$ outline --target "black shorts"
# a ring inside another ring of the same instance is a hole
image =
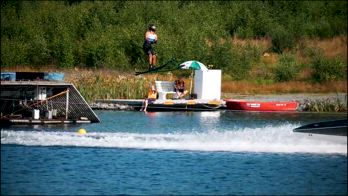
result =
[[[148,99],[148,103],[152,103],[156,101],[156,99],[152,98],[148,98],[147,101]]]
[[[146,54],[149,55],[151,54],[154,55],[156,54],[153,47],[152,48],[152,44],[146,41],[145,41],[143,45],[143,49]]]

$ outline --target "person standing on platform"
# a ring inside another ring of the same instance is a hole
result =
[[[156,26],[152,24],[150,24],[145,34],[145,38],[144,42],[143,47],[144,52],[148,55],[149,67],[149,69],[151,69],[155,68],[157,61],[157,56],[155,51],[153,47],[153,44],[156,44],[158,39],[158,37],[156,33]]]

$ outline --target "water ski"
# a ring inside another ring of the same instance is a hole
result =
[[[156,67],[150,68],[148,70],[137,72],[135,72],[135,75],[138,75],[142,74],[155,72],[163,67],[161,65],[160,67]]]
[[[160,66],[151,68],[147,70],[138,72],[135,72],[135,75],[137,75],[149,73],[153,73],[157,72],[168,65],[169,64],[175,61],[175,58],[170,59],[168,62],[167,62],[164,64]]]

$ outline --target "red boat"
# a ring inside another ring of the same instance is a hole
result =
[[[285,102],[281,101],[269,101],[265,102],[255,101],[239,100],[233,99],[225,99],[227,108],[231,110],[237,110],[258,111],[296,111],[297,107],[298,107],[299,103],[295,101],[289,101]]]

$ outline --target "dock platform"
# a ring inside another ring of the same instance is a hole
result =
[[[221,100],[215,100],[193,99],[188,100],[184,99],[168,99],[164,100],[157,100],[153,102],[148,104],[147,111],[213,111],[217,110],[226,109],[225,101]],[[142,107],[144,103],[144,99],[100,99],[95,101],[95,103],[91,105],[91,108],[96,110],[100,109],[109,110],[135,110],[139,111]]]
[[[2,122],[2,124],[6,125],[7,124],[13,124],[17,125],[24,124],[72,124],[79,123],[77,124],[87,123],[91,123],[91,121],[89,120],[71,120],[47,119],[40,119],[38,120],[29,118],[25,119],[11,119],[11,118],[7,120]]]
[[[73,84],[67,83],[63,81],[53,81],[43,80],[43,78],[36,80],[30,80],[32,75],[37,76],[36,73],[23,74],[23,76],[28,76],[28,78],[21,78],[24,80],[1,80],[1,85],[0,104],[1,114],[0,119],[2,124],[54,124],[77,123],[97,123],[101,121]],[[21,76],[18,72],[17,75]]]

